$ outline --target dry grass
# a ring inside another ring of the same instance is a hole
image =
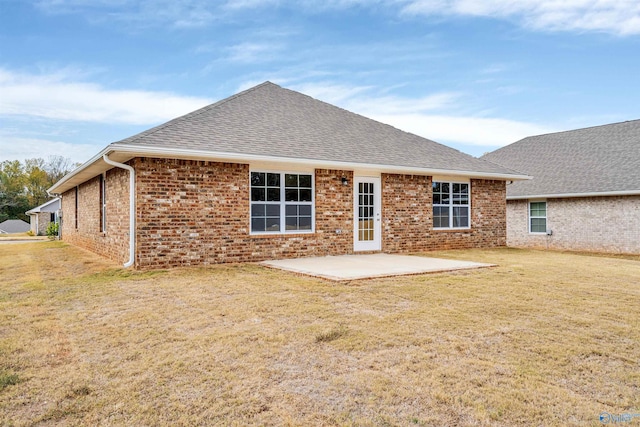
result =
[[[454,251],[437,255],[500,264],[496,268],[465,272],[382,279],[338,284],[249,265],[238,265],[156,272],[127,272],[87,252],[55,242],[0,246],[0,414],[0,425],[381,425],[529,426],[600,425],[598,413],[640,412],[640,324],[640,261],[548,252],[512,250]]]

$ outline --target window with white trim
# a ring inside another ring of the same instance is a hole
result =
[[[445,228],[456,229],[460,229],[469,228],[470,224],[469,183],[441,182],[433,182],[433,227],[441,229]]]
[[[256,172],[250,174],[251,196],[251,233],[289,233],[312,232],[314,228],[313,219],[314,208],[313,195],[313,174],[307,174],[276,172]]]
[[[547,233],[547,209],[545,201],[539,201],[537,202],[529,202],[529,233]]]

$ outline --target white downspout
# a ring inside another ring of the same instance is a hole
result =
[[[107,154],[103,154],[103,160],[108,164],[120,168],[125,169],[129,171],[129,192],[130,198],[129,202],[130,206],[130,224],[129,230],[130,234],[129,251],[129,260],[122,267],[127,268],[133,265],[135,261],[135,211],[136,213],[135,204],[135,172],[134,168],[128,165],[116,162],[108,158]]]

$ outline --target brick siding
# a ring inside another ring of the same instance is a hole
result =
[[[30,219],[30,231],[39,236],[46,235],[48,226],[51,222],[51,212],[37,212],[29,215]]]
[[[137,158],[128,163],[136,169],[136,268],[165,268],[186,265],[206,265],[215,263],[257,261],[268,259],[348,254],[353,253],[353,171],[315,169],[315,232],[273,235],[250,235],[250,165],[189,160]],[[431,178],[426,176],[382,174],[382,251],[392,253],[442,249],[503,246],[506,242],[505,183],[501,181],[471,180],[471,229],[456,231],[432,230]],[[78,187],[78,227],[75,229],[75,189],[63,194],[63,240],[89,249],[119,262],[125,262],[128,257],[128,172],[121,169],[111,169],[107,174],[107,233],[100,233],[99,176]],[[345,176],[350,184],[343,186],[340,179]]]
[[[115,168],[106,172],[106,233],[101,233],[100,181],[100,177],[96,177],[82,184],[77,187],[78,200],[77,225],[76,229],[76,190],[72,189],[63,194],[61,207],[63,214],[61,221],[62,239],[67,242],[90,250],[118,262],[124,262],[128,259],[129,237],[129,181],[128,172],[122,169]]]
[[[422,251],[504,246],[506,242],[506,204],[505,197],[506,187],[504,181],[484,180],[471,179],[471,227],[467,230],[439,230],[433,228],[432,213],[432,181],[430,176],[382,174],[383,236],[383,252],[395,253]]]
[[[211,162],[145,158],[136,160],[134,166],[137,172],[138,216],[138,230],[137,263],[139,267],[168,267],[180,265],[203,265],[227,262],[259,261],[267,259],[325,255],[352,252],[351,210],[352,200],[351,187],[341,186],[341,178],[344,174],[351,182],[352,172],[319,169],[315,171],[315,205],[316,211],[315,234],[300,233],[283,235],[250,235],[249,174],[249,165]]]
[[[550,236],[529,233],[528,200],[508,200],[507,219],[507,245],[516,247],[547,248],[565,250],[578,250],[614,253],[640,253],[640,196],[616,196],[614,197],[557,198],[547,199],[547,228],[554,233]]]

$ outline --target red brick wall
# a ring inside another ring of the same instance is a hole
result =
[[[504,246],[506,242],[506,185],[504,181],[482,180],[471,179],[471,228],[467,230],[434,230],[432,219],[432,182],[430,176],[382,174],[383,236],[383,251],[390,253],[412,252],[428,250],[437,250]]]
[[[353,171],[315,169],[315,234],[250,235],[249,165],[213,162],[167,159],[137,158],[129,162],[136,171],[136,231],[136,266],[140,268],[164,268],[185,265],[203,265],[227,262],[259,261],[264,259],[345,254],[353,253]],[[456,231],[432,230],[431,178],[426,176],[382,174],[383,251],[391,253],[442,249],[503,246],[506,239],[506,216],[505,183],[501,181],[471,180],[471,229]],[[63,197],[63,239],[120,262],[127,261],[129,236],[128,171],[115,168],[107,172],[107,233],[100,232],[100,190],[98,177],[79,186],[78,225],[75,229],[75,190],[67,191]],[[345,176],[350,184],[343,187],[340,179]]]
[[[129,181],[128,172],[122,169],[112,169],[106,173],[106,200],[107,204],[106,233],[101,233],[100,176],[96,177],[78,186],[78,201],[77,224],[76,229],[76,190],[72,189],[64,193],[62,199],[62,239],[67,242],[90,250],[118,262],[124,262],[128,260],[129,234]]]
[[[135,160],[134,167],[137,171],[138,221],[137,266],[142,267],[168,267],[182,265],[203,265],[226,262],[258,261],[267,259],[348,253],[352,252],[351,187],[340,185],[343,174],[352,182],[352,172],[315,170],[316,232],[312,234],[272,235],[250,235],[249,178],[249,165],[211,162],[144,158]]]

